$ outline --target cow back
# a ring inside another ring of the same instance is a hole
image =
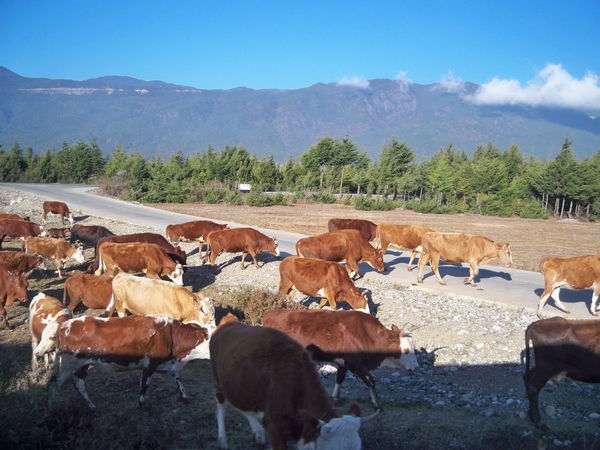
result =
[[[21,220],[11,219],[0,219],[0,237],[4,236],[15,237],[40,236],[43,232],[42,228],[38,224],[31,222]]]
[[[112,294],[112,279],[109,277],[90,274],[77,274],[67,278],[64,287],[64,292],[63,303],[66,304],[67,295],[69,298],[69,309],[74,310],[79,303],[83,303],[86,307],[93,309],[106,309],[109,305]]]
[[[363,236],[367,241],[371,241],[376,238],[377,225],[369,220],[359,219],[333,218],[328,220],[328,230],[333,231],[343,229],[354,229],[360,231]]]
[[[110,230],[103,226],[74,224],[70,231],[70,243],[74,243],[78,241],[86,245],[95,246],[100,238],[115,236]]]

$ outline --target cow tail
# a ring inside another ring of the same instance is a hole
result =
[[[525,333],[525,376],[527,380],[530,370],[530,326],[528,326]]]

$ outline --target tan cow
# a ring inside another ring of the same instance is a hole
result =
[[[235,253],[242,252],[241,269],[245,269],[245,258],[249,253],[252,257],[256,268],[259,269],[257,255],[263,251],[267,251],[277,257],[281,256],[276,239],[268,237],[259,231],[252,228],[234,228],[214,231],[207,236],[206,241],[209,248],[210,267],[215,273],[215,260],[222,252],[231,253]]]
[[[28,282],[24,274],[17,276],[13,275],[10,271],[10,267],[4,263],[0,263],[0,313],[3,318],[3,323],[6,328],[10,328],[7,318],[7,312],[4,306],[12,306],[15,300],[24,301],[28,300],[27,292]]]
[[[416,256],[422,252],[422,239],[424,234],[428,232],[433,232],[434,230],[424,226],[408,224],[381,223],[377,226],[376,237],[376,242],[384,256],[390,244],[396,245],[402,249],[407,249],[412,251],[407,267],[407,271],[412,271],[412,264]]]
[[[148,278],[160,279],[161,276],[167,276],[175,283],[181,286],[183,285],[183,269],[182,265],[174,262],[160,246],[153,244],[137,242],[131,243],[124,243],[104,242],[99,248],[99,266],[95,273],[97,275],[102,275],[105,271],[111,276],[115,276],[117,270],[129,273],[145,273]]]
[[[545,288],[540,297],[537,314],[540,319],[543,319],[542,310],[549,297],[552,297],[555,301],[557,306],[565,313],[571,313],[560,300],[560,291],[562,287],[577,290],[592,288],[593,292],[590,307],[590,313],[595,316],[597,315],[597,305],[600,292],[600,254],[569,257],[563,258],[547,257],[542,260],[540,264],[540,273],[544,276]]]
[[[202,248],[209,233],[219,230],[228,229],[228,225],[216,223],[208,220],[196,220],[178,224],[171,224],[166,227],[166,235],[169,241],[173,245],[177,245],[180,241],[189,242],[198,242],[199,248],[199,256],[203,264],[209,249],[203,255]]]
[[[348,273],[352,279],[359,275],[359,269],[358,264],[365,261],[379,271],[385,271],[382,254],[380,250],[374,248],[363,236],[360,231],[352,229],[343,229],[304,238],[297,241],[296,246],[296,251],[298,256],[306,258],[314,258],[328,261],[345,262]]]
[[[43,201],[43,213],[42,218],[45,225],[48,213],[59,215],[61,220],[62,225],[64,225],[64,219],[67,218],[70,223],[73,224],[74,220],[73,216],[68,207],[64,202],[56,201]]]
[[[283,296],[288,295],[293,302],[296,290],[306,295],[323,297],[319,305],[320,310],[328,301],[331,309],[337,309],[337,301],[345,301],[354,309],[369,313],[368,303],[366,298],[358,289],[350,278],[346,270],[339,263],[314,259],[291,256],[284,259],[279,265],[280,277],[279,294]]]
[[[87,307],[93,309],[106,309],[110,303],[112,295],[112,278],[108,277],[82,273],[73,275],[67,278],[64,285],[63,304],[67,306],[67,296],[69,299],[68,308],[73,314],[79,304],[82,303]]]
[[[64,240],[45,237],[28,237],[25,242],[25,248],[27,253],[38,255],[46,259],[53,259],[58,267],[58,275],[62,279],[61,267],[65,268],[67,260],[72,259],[81,264],[85,262],[83,245],[82,247],[79,243],[71,244]]]
[[[418,265],[418,273],[417,282],[423,283],[422,272],[427,262],[431,261],[431,267],[441,285],[446,285],[439,273],[439,261],[442,260],[452,264],[457,263],[468,262],[470,266],[470,276],[464,279],[464,282],[476,286],[474,279],[479,273],[479,265],[485,264],[496,257],[508,268],[512,263],[512,255],[509,243],[495,243],[490,239],[481,235],[458,233],[451,233],[432,232],[423,234],[423,253]]]
[[[165,281],[135,276],[124,273],[119,273],[112,280],[112,297],[107,309],[109,317],[113,316],[115,309],[120,317],[124,317],[127,311],[133,314],[142,315],[165,315],[184,323],[195,323],[202,326],[209,324],[214,326],[215,316],[213,303],[210,298],[205,298],[201,293],[195,294],[184,287]]]
[[[47,269],[41,256],[27,254],[20,251],[0,251],[0,262],[5,263],[9,266],[12,273],[16,275],[24,274],[28,278],[36,268],[43,270]]]

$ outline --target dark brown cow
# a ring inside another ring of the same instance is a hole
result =
[[[112,295],[112,277],[99,276],[91,274],[77,274],[67,278],[64,285],[63,304],[67,306],[67,297],[69,298],[68,309],[74,313],[78,305],[82,303],[87,307],[93,309],[106,309],[110,303]]]
[[[70,243],[74,243],[78,241],[87,246],[92,246],[95,248],[99,239],[116,235],[104,226],[75,224],[70,231]]]
[[[340,389],[348,370],[361,378],[370,391],[372,401],[375,408],[382,409],[375,387],[375,380],[370,372],[380,367],[403,368],[411,371],[420,369],[415,354],[414,344],[410,333],[401,330],[393,324],[390,330],[384,326],[374,316],[358,311],[339,311],[293,310],[283,309],[267,311],[263,316],[262,325],[280,330],[294,339],[311,352],[316,360],[338,364],[336,383],[331,397],[338,399],[340,395]]]
[[[540,264],[540,273],[544,276],[545,288],[540,298],[537,314],[540,319],[543,319],[542,309],[550,296],[554,299],[558,307],[565,313],[571,313],[560,300],[560,291],[562,287],[571,289],[580,290],[589,288],[593,288],[592,298],[589,310],[592,315],[597,316],[597,305],[600,292],[600,254],[594,255],[580,256],[561,258],[551,257],[547,257],[542,260]]]
[[[175,283],[181,286],[183,285],[183,270],[182,265],[173,261],[160,246],[153,244],[137,242],[129,243],[106,242],[99,246],[99,267],[95,274],[100,276],[106,271],[112,278],[119,271],[133,274],[144,272],[148,278],[160,279],[163,276],[167,276]]]
[[[558,317],[549,319],[537,321],[529,325],[525,333],[526,348],[525,353],[526,368],[523,376],[527,395],[529,400],[529,417],[534,424],[539,425],[541,421],[538,404],[538,394],[551,377],[557,382],[561,377],[565,376],[575,381],[591,383],[600,383],[600,320],[568,320]],[[530,370],[530,340],[533,346],[535,367]]]
[[[354,229],[360,231],[367,241],[371,241],[375,239],[376,235],[377,225],[369,220],[359,219],[333,218],[328,221],[328,231],[333,231],[343,229]]]
[[[345,262],[348,273],[353,278],[359,275],[359,269],[358,264],[365,261],[379,271],[385,270],[382,254],[380,250],[374,248],[362,235],[360,231],[356,230],[337,230],[304,238],[297,241],[296,246],[296,251],[298,256],[306,258],[314,258],[328,261]]]
[[[86,271],[89,273],[95,273],[98,269],[98,265],[99,261],[98,257],[99,248],[104,242],[125,243],[132,243],[137,242],[155,244],[161,247],[173,261],[185,266],[187,262],[186,259],[186,253],[179,247],[175,247],[170,244],[165,237],[157,233],[145,232],[147,233],[134,233],[130,234],[109,236],[98,239],[95,249],[95,258]]]
[[[20,251],[0,251],[0,262],[5,263],[9,266],[12,273],[16,275],[25,274],[26,278],[30,276],[34,269],[39,267],[42,271],[46,269],[43,258],[37,255],[32,255],[24,253]]]
[[[289,448],[346,449],[355,450],[362,448],[358,432],[361,422],[370,418],[359,419],[358,405],[354,404],[349,415],[341,417],[327,395],[315,366],[308,352],[297,342],[278,330],[262,327],[254,327],[240,323],[230,314],[223,319],[210,339],[210,356],[217,407],[218,443],[221,448],[228,448],[225,426],[226,406],[228,402],[242,412],[248,420],[258,444],[265,445],[267,438],[272,450],[285,450]]]
[[[12,306],[15,300],[24,301],[28,300],[27,292],[28,282],[24,274],[17,276],[13,275],[10,271],[10,267],[4,263],[0,263],[0,313],[3,318],[3,323],[6,328],[10,328],[7,318],[7,312],[4,306]]]
[[[407,224],[381,223],[377,226],[377,243],[384,256],[390,244],[394,244],[402,249],[407,249],[412,251],[407,267],[407,271],[412,271],[412,264],[417,254],[422,253],[422,238],[425,233],[435,231],[430,228],[424,226]]]
[[[335,262],[291,256],[284,259],[279,265],[280,275],[279,295],[289,295],[290,299],[294,301],[295,292],[298,291],[306,295],[323,297],[319,305],[320,310],[328,301],[331,308],[336,309],[338,301],[345,301],[354,309],[369,313],[368,303],[365,297],[354,284],[344,267]]]
[[[46,259],[53,259],[57,265],[59,278],[62,278],[61,267],[65,268],[67,260],[72,259],[81,264],[85,263],[83,248],[79,243],[71,244],[63,240],[45,237],[28,237],[25,242],[25,249],[27,253],[38,255]]]
[[[148,385],[154,372],[170,373],[177,383],[181,401],[187,401],[185,390],[180,380],[180,371],[191,359],[209,359],[208,347],[209,331],[194,324],[185,324],[167,317],[137,316],[106,318],[86,316],[61,323],[51,322],[45,328],[40,342],[34,351],[35,356],[41,356],[56,349],[58,354],[53,367],[57,390],[70,376],[81,395],[86,401],[91,409],[96,409],[86,393],[85,384],[88,368],[92,365],[118,371],[142,370],[141,386],[139,404],[143,406]]]
[[[26,221],[30,221],[30,218],[28,217],[24,217],[17,214],[9,213],[0,213],[0,219],[9,219]]]
[[[440,276],[438,267],[440,259],[449,263],[457,263],[468,262],[470,266],[470,276],[464,279],[464,283],[469,282],[472,286],[476,286],[474,279],[479,273],[478,266],[486,263],[495,258],[499,258],[507,268],[512,264],[512,255],[509,243],[496,243],[490,239],[481,235],[458,233],[449,233],[431,232],[423,234],[423,254],[418,263],[418,273],[417,282],[422,283],[422,272],[427,262],[431,260],[431,267],[441,285],[446,284]]]
[[[257,259],[257,255],[263,251],[268,252],[279,258],[280,253],[276,238],[268,237],[259,231],[252,228],[234,228],[214,231],[207,236],[206,240],[209,250],[210,265],[212,270],[216,271],[215,264],[215,260],[222,252],[231,253],[235,253],[242,252],[241,269],[245,269],[245,259],[248,253],[253,257],[255,268],[259,268]]]
[[[170,243],[175,245],[181,241],[188,242],[198,242],[199,248],[199,256],[204,263],[208,251],[203,255],[202,248],[209,233],[219,230],[228,229],[228,225],[216,223],[208,220],[195,220],[178,224],[171,224],[166,227],[166,236]]]
[[[43,201],[43,213],[42,217],[44,225],[46,222],[48,213],[59,215],[61,220],[62,225],[64,225],[64,219],[67,218],[70,223],[73,224],[74,220],[73,216],[68,207],[64,202],[56,201]]]
[[[45,233],[41,227],[35,223],[21,220],[9,219],[0,219],[0,250],[5,237],[18,238],[25,238],[31,236],[43,236]]]

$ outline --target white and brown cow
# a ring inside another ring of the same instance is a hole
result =
[[[185,323],[195,323],[202,326],[214,325],[215,319],[215,313],[213,303],[210,298],[205,298],[201,293],[195,294],[184,287],[170,282],[131,275],[124,273],[118,273],[112,280],[112,297],[107,308],[109,318],[113,315],[115,309],[120,317],[124,317],[127,311],[133,314],[144,315],[164,315]]]
[[[320,310],[328,301],[331,308],[336,309],[338,301],[345,301],[354,309],[369,313],[368,303],[366,298],[358,289],[350,278],[345,268],[340,263],[309,258],[302,258],[295,256],[288,256],[279,265],[280,276],[279,295],[289,295],[290,299],[294,301],[295,292],[298,291],[306,295],[323,297],[319,305]]]
[[[166,227],[166,234],[167,238],[171,244],[176,245],[180,242],[198,242],[199,248],[199,256],[204,263],[208,251],[203,255],[202,248],[209,233],[219,230],[228,229],[228,224],[221,224],[208,220],[195,220],[178,224],[171,224]]]
[[[49,322],[54,322],[61,323],[73,318],[72,312],[67,308],[57,299],[39,292],[32,300],[29,306],[29,325],[32,341],[32,350],[35,350],[42,338],[43,331]],[[34,351],[32,354],[32,367],[34,374],[39,370],[38,359]],[[54,352],[49,352],[44,355],[46,362],[47,366],[49,361],[48,355],[53,357]]]
[[[376,233],[378,246],[384,256],[388,248],[392,244],[401,248],[411,250],[411,255],[407,267],[407,271],[412,271],[412,264],[416,256],[422,252],[422,240],[425,233],[435,231],[425,226],[408,224],[380,223],[377,227]]]
[[[358,404],[353,404],[349,415],[340,416],[324,389],[315,365],[307,351],[297,342],[278,330],[264,327],[255,327],[243,324],[230,314],[222,320],[210,341],[210,356],[217,407],[218,443],[221,448],[228,448],[225,426],[225,416],[227,402],[241,411],[249,422],[257,443],[263,445],[268,441],[273,450],[285,450],[289,448],[336,449],[358,450],[362,447],[358,431],[362,422],[371,418],[359,418]]]
[[[98,275],[81,273],[73,275],[67,278],[64,285],[63,302],[73,314],[79,304],[83,303],[88,308],[105,310],[110,303],[112,295],[112,278]],[[67,298],[69,299],[69,303],[67,304]]]
[[[28,278],[37,267],[41,270],[47,269],[41,256],[27,254],[20,251],[0,251],[0,262],[5,263],[9,266],[12,273],[16,275],[24,274]]]
[[[38,357],[56,349],[57,356],[54,362],[52,381],[56,381],[56,389],[60,388],[68,378],[72,378],[75,386],[92,410],[96,408],[86,393],[85,384],[88,368],[93,365],[106,371],[121,371],[142,370],[139,404],[143,406],[148,385],[154,372],[170,373],[176,381],[181,401],[187,401],[187,396],[179,375],[182,368],[193,359],[209,359],[208,347],[209,333],[206,329],[194,324],[185,324],[167,317],[134,315],[125,317],[102,318],[90,316],[72,319],[62,323],[49,322],[43,332],[41,341],[34,351]]]
[[[438,268],[440,259],[449,263],[457,263],[468,262],[470,266],[470,276],[464,279],[464,283],[469,283],[473,286],[476,286],[474,279],[479,274],[479,266],[486,263],[498,257],[507,268],[512,264],[512,255],[509,243],[496,243],[490,239],[481,235],[460,233],[429,232],[423,235],[423,254],[419,261],[417,281],[423,283],[422,272],[427,262],[431,261],[431,267],[440,284],[445,285]]]
[[[538,397],[541,390],[551,377],[556,381],[565,376],[575,381],[591,383],[600,383],[600,320],[569,320],[558,317],[536,321],[528,326],[525,335],[526,346],[525,351],[525,358],[526,368],[523,377],[526,391],[529,401],[529,417],[534,424],[539,425],[541,421],[538,403]],[[530,340],[533,347],[535,367],[530,369]]]
[[[115,275],[117,270],[122,272],[133,273],[131,274],[144,272],[148,278],[160,279],[163,276],[167,276],[175,283],[181,286],[183,285],[183,269],[182,265],[174,262],[166,253],[162,248],[155,244],[137,242],[131,243],[122,243],[106,242],[99,246],[99,267],[95,274],[100,276],[106,271],[110,277]]]
[[[17,276],[12,273],[9,266],[4,263],[0,263],[0,313],[2,316],[4,325],[6,328],[10,328],[7,318],[7,312],[4,306],[12,306],[15,300],[24,301],[28,300],[27,292],[28,282],[24,274]]]
[[[65,202],[55,201],[43,201],[43,213],[42,217],[44,225],[46,222],[48,213],[56,214],[60,216],[61,222],[64,226],[64,219],[67,218],[70,223],[73,224],[74,220],[73,216]]]
[[[333,231],[343,229],[352,229],[359,230],[364,237],[367,241],[371,241],[375,239],[376,235],[377,225],[371,221],[363,219],[335,218],[333,218],[328,220],[328,231]]]
[[[345,262],[348,273],[352,279],[359,275],[359,269],[358,264],[362,262],[366,262],[379,271],[385,271],[382,254],[380,250],[374,248],[363,236],[360,231],[351,229],[342,229],[304,238],[298,240],[296,244],[296,251],[298,256],[306,258],[314,258],[328,261]]]
[[[258,254],[265,251],[279,258],[280,252],[276,239],[267,236],[255,229],[254,228],[240,228],[226,229],[211,232],[206,238],[208,249],[211,269],[216,272],[215,262],[216,258],[223,252],[228,253],[235,253],[242,252],[241,269],[245,269],[245,260],[248,253],[252,256],[255,268],[259,268],[257,257]]]
[[[543,319],[542,310],[547,301],[550,296],[555,300],[557,306],[565,313],[571,313],[560,300],[560,291],[563,287],[568,289],[581,290],[589,288],[593,288],[592,298],[589,310],[592,315],[597,316],[598,299],[600,294],[600,254],[580,256],[562,258],[552,257],[547,257],[542,260],[540,264],[540,273],[544,276],[545,288],[540,297],[537,314],[540,319]]]
[[[32,222],[22,220],[10,219],[0,219],[0,250],[5,237],[16,238],[25,238],[31,236],[44,236],[45,234],[44,230],[37,224]]]
[[[374,316],[357,311],[282,310],[269,310],[263,316],[262,325],[280,330],[294,339],[311,352],[315,360],[337,364],[336,383],[331,397],[338,399],[340,395],[340,389],[348,370],[360,378],[369,389],[373,405],[378,409],[382,408],[375,386],[375,380],[370,372],[380,367],[403,368],[410,371],[417,371],[419,367],[410,331],[400,329],[394,325],[389,330]]]
[[[71,244],[63,240],[45,237],[28,237],[25,241],[25,251],[30,254],[38,255],[45,259],[53,259],[58,267],[58,275],[62,279],[61,267],[65,268],[67,260],[72,259],[81,264],[85,262],[83,246],[78,243]]]

